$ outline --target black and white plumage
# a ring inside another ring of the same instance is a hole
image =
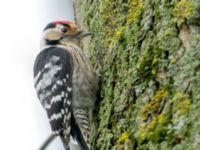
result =
[[[65,149],[69,150],[69,145],[70,135],[77,141],[81,149],[82,150],[89,150],[89,145],[88,140],[90,136],[90,132],[89,114],[93,111],[96,98],[96,94],[98,89],[98,78],[96,74],[91,67],[84,53],[80,47],[80,43],[82,38],[89,35],[90,33],[84,32],[77,27],[74,22],[66,21],[56,21],[47,25],[44,31],[44,37],[42,41],[42,51],[38,55],[35,61],[34,68],[34,81],[37,94],[40,101],[47,114],[53,134],[60,136],[63,142]]]

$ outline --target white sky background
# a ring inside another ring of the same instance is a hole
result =
[[[0,62],[0,149],[13,150],[36,150],[50,133],[50,127],[46,115],[46,113],[41,106],[36,96],[35,90],[33,86],[33,66],[34,60],[39,51],[39,44],[42,30],[49,21],[60,19],[73,20],[73,9],[71,0],[13,0],[1,1],[0,10]],[[50,145],[49,150],[63,150],[62,146],[57,138],[57,141]]]

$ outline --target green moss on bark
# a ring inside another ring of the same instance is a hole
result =
[[[200,24],[199,20],[200,16],[200,0],[161,0],[104,0],[100,1],[96,0],[81,0],[81,14],[89,31],[94,33],[90,42],[88,51],[91,62],[95,65],[97,60],[101,63],[103,75],[102,81],[100,106],[99,111],[95,114],[98,118],[97,134],[93,140],[93,149],[106,150],[132,149],[141,150],[155,150],[159,149],[166,150],[178,150],[191,149],[196,150],[200,149],[200,121],[199,117],[200,111],[200,30]]]

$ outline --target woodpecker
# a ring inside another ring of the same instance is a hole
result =
[[[93,112],[95,105],[96,97],[98,90],[98,75],[91,66],[84,52],[81,48],[81,40],[85,37],[91,34],[82,30],[72,21],[58,20],[60,21],[54,21],[50,23],[44,28],[43,33],[41,44],[41,50],[39,54],[38,54],[34,63],[34,83],[37,95],[43,107],[46,111],[52,131],[55,136],[59,136],[64,144],[65,150],[69,150],[70,136],[77,141],[81,149],[82,150],[90,150],[90,145],[88,141],[91,134],[89,116]]]

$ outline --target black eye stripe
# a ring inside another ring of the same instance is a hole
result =
[[[65,27],[70,28],[70,25],[68,24],[64,24]]]

